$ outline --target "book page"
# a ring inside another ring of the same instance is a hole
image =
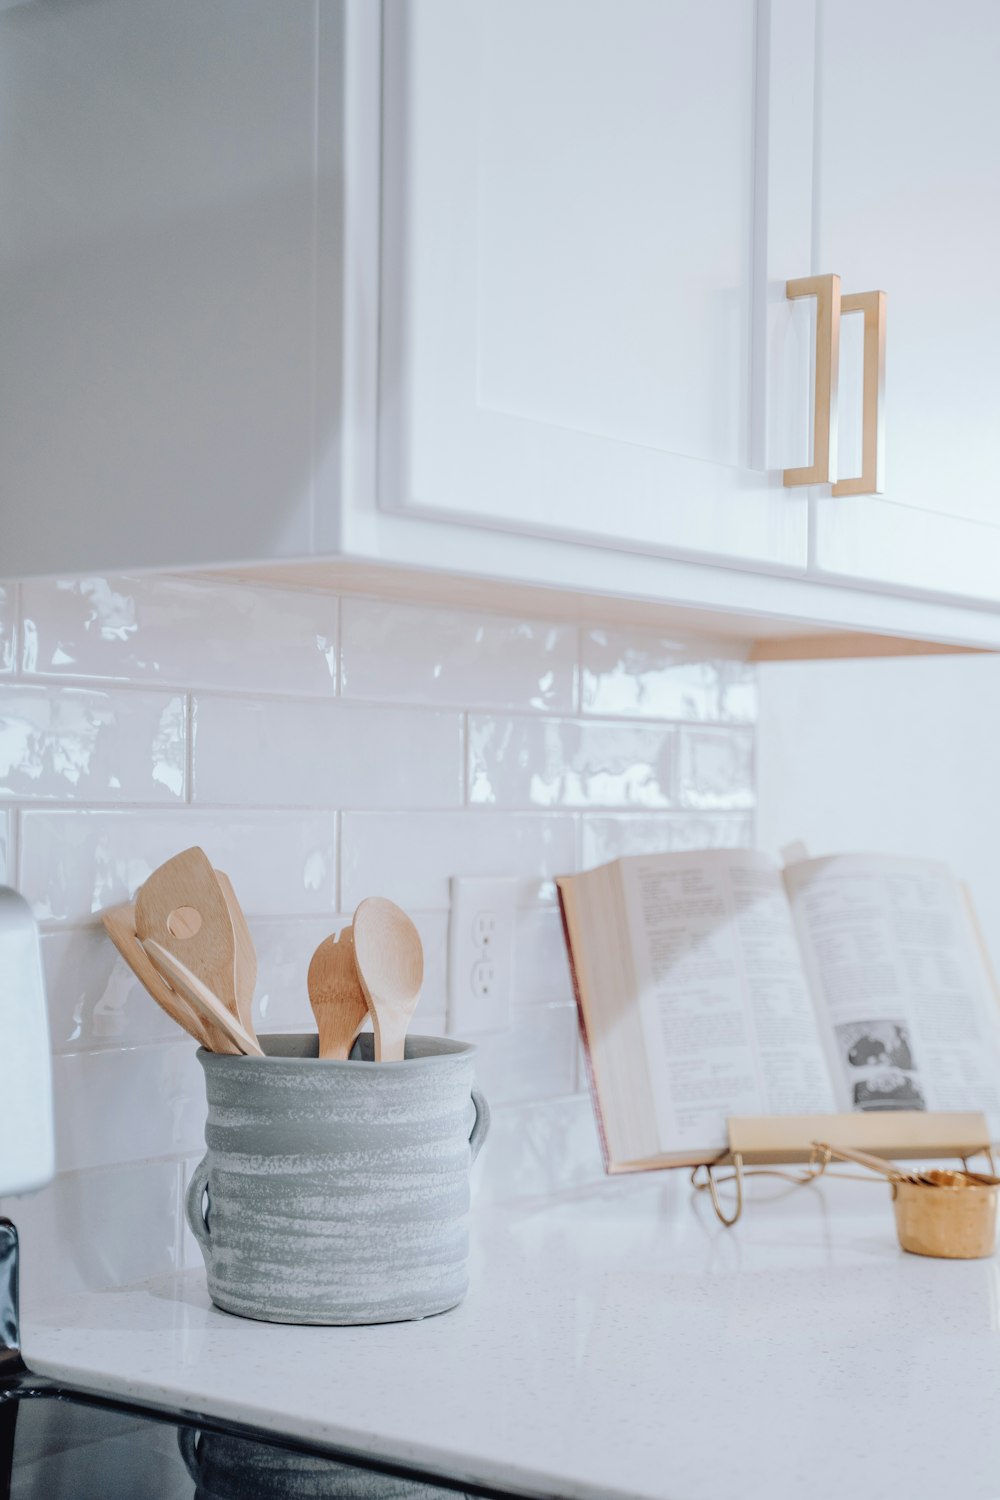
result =
[[[832,1084],[780,872],[768,857],[748,850],[722,850],[699,853],[628,858],[621,862],[641,1018],[655,1100],[661,1151],[722,1150],[727,1144],[726,1118],[735,1115],[815,1113],[835,1109]]]
[[[946,867],[936,863],[883,856],[845,855],[793,864],[784,873],[809,978],[818,997],[843,1109],[984,1110],[994,1136],[1000,1128],[1000,1018],[990,978],[960,887]]]

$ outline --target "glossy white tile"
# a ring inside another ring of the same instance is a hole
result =
[[[755,800],[754,762],[753,758],[754,736],[749,729],[718,729],[682,728],[681,732],[680,783],[680,802],[685,807],[731,809],[752,807]]]
[[[116,575],[67,580],[27,580],[22,586],[23,637],[22,663],[25,673],[58,677],[81,677],[153,684],[331,697],[335,689],[337,600],[332,596],[266,588],[214,580],[120,576]]]
[[[336,816],[328,812],[207,812],[180,808],[171,813],[39,809],[22,812],[18,886],[43,922],[85,923],[105,907],[130,898],[155,867],[184,848],[200,844],[214,864],[229,873],[243,907],[250,914],[301,915],[331,912],[336,908]]]
[[[13,852],[13,841],[14,815],[12,811],[0,809],[0,884],[13,884],[15,879],[15,872]]]
[[[515,1009],[511,1029],[501,1032],[478,1035],[473,1038],[478,1049],[475,1065],[476,1075],[491,1105],[564,1096],[573,1093],[577,1088],[576,1058],[578,1027],[576,1006],[569,1004]]]
[[[3,1200],[2,1210],[16,1221],[21,1246],[21,1297],[23,1310],[30,1316],[32,1306],[78,1291],[105,1291],[178,1268],[179,1171],[175,1160],[157,1160],[60,1175],[38,1194]]]
[[[481,1154],[482,1167],[475,1185],[477,1202],[501,1202],[524,1198],[543,1197],[603,1180],[604,1173],[596,1122],[589,1097],[577,1096],[497,1108],[492,1115],[489,1149]]]
[[[574,999],[560,912],[557,907],[542,907],[517,912],[515,931],[515,963],[513,993],[515,1005],[522,1007],[531,1005],[572,1004]]]
[[[255,919],[249,924],[258,955],[258,979],[253,1007],[258,1031],[315,1030],[315,1024],[308,997],[307,976],[310,958],[321,941],[350,922],[351,912],[327,917],[291,920]],[[411,914],[423,942],[425,965],[423,990],[412,1029],[421,1031],[431,1023],[443,1030],[447,991],[447,912],[422,913],[414,910]]]
[[[592,628],[582,633],[581,656],[581,703],[584,713],[652,718],[662,720],[699,720],[753,723],[757,714],[756,668],[750,663],[712,654],[712,642],[666,638],[653,633]]]
[[[15,636],[16,626],[17,585],[10,583],[0,583],[0,676],[14,671],[16,644]]]
[[[0,689],[0,797],[29,800],[50,799],[96,802],[178,802],[185,796],[187,712],[183,694],[47,688],[9,683]]]
[[[487,811],[465,811],[456,813],[344,813],[342,820],[341,903],[352,912],[361,898],[379,891],[409,909],[448,909],[451,875],[513,875],[543,879],[575,869],[575,821],[571,815],[515,814],[501,816]]]
[[[672,852],[703,848],[747,847],[753,844],[753,821],[750,815],[739,813],[679,813],[665,816],[661,814],[585,815],[582,820],[582,868],[587,869],[626,855]]]
[[[188,1038],[177,1042],[110,1050],[85,1051],[54,1056],[53,1069],[57,1171],[69,1171],[193,1152],[203,1140],[206,1105],[203,1073],[196,1059],[196,1043]]]
[[[197,695],[193,707],[193,794],[196,802],[224,805],[363,807],[455,807],[461,804],[463,723],[459,712],[352,703],[276,702]]]
[[[505,807],[565,807],[636,806],[668,808],[674,803],[676,732],[672,727],[472,714],[469,723],[469,801]]]
[[[159,1040],[178,1040],[183,1034],[130,971],[99,924],[88,927],[44,934],[41,943],[52,1047],[57,1052],[114,1046],[124,1046]]]
[[[572,626],[439,609],[380,600],[347,597],[342,601],[341,690],[348,697],[414,702],[489,706],[569,712],[573,710],[577,651],[576,629]]]

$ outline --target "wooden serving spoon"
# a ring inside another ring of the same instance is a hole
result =
[[[209,1020],[234,1044],[240,1053],[260,1057],[265,1056],[256,1038],[243,1027],[239,1020],[200,979],[169,951],[153,939],[148,939],[143,945],[152,962],[169,984],[205,1019]]]
[[[134,907],[131,903],[124,903],[102,912],[101,919],[109,937],[129,968],[142,984],[156,1003],[206,1050],[215,1050],[215,1039],[197,1012],[167,984],[148,956],[136,934],[135,928]],[[226,1050],[237,1051],[235,1045],[226,1041]]]
[[[320,1059],[346,1060],[359,1033],[368,1017],[367,999],[358,976],[354,952],[352,927],[346,926],[338,937],[331,935],[319,945],[310,962],[307,979],[310,1003],[317,1023]]]
[[[420,996],[424,969],[423,949],[418,931],[404,911],[386,898],[370,897],[362,901],[355,912],[353,921],[354,949],[358,975],[373,1019],[375,1060],[379,1062],[402,1061],[408,1025]]]

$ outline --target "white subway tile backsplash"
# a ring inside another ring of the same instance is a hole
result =
[[[515,962],[513,992],[514,1003],[519,1006],[574,1002],[574,998],[560,913],[557,907],[542,907],[517,912],[515,932]]]
[[[332,596],[264,588],[215,580],[114,576],[66,580],[28,580],[22,585],[24,622],[22,664],[26,674],[50,677],[82,677],[126,682],[331,697],[335,689],[337,600]]]
[[[10,673],[14,670],[15,662],[16,600],[17,596],[16,585],[0,583],[0,675]]]
[[[336,815],[330,812],[206,812],[190,809],[165,814],[152,811],[40,810],[22,812],[19,887],[43,922],[86,923],[105,907],[129,899],[157,865],[189,846],[200,845],[215,865],[229,873],[241,903],[250,914],[309,915],[336,910]]]
[[[435,704],[475,705],[568,712],[573,710],[577,652],[576,627],[374,600],[346,598],[342,604],[341,689],[346,697]]]
[[[462,717],[458,712],[354,703],[282,703],[198,695],[193,706],[193,789],[195,802],[234,805],[364,807],[457,807],[462,803]]]
[[[469,724],[469,801],[505,807],[670,807],[674,801],[676,730],[671,727],[472,714]]]
[[[159,1272],[178,1268],[179,1164],[172,1160],[156,1160],[60,1175],[43,1191],[29,1196],[5,1199],[0,1207],[17,1225],[21,1248],[21,1299],[25,1311],[55,1297],[85,1291],[101,1291],[135,1283]]]
[[[206,1109],[204,1075],[196,1059],[196,1043],[186,1038],[175,1042],[111,1050],[83,1051],[54,1057],[53,1066],[57,1171],[69,1171],[193,1152],[203,1140]]]
[[[603,629],[584,631],[581,649],[581,703],[584,713],[666,719],[720,721],[753,723],[757,713],[755,667],[746,662],[709,654],[713,649],[711,643],[664,638],[654,633]]]
[[[734,809],[752,807],[755,799],[753,748],[754,738],[752,730],[683,728],[681,733],[680,779],[679,797],[683,807]]]
[[[475,1061],[476,1076],[491,1105],[527,1101],[543,1097],[557,1097],[573,1093],[577,1086],[578,1019],[575,1005],[565,1004],[514,1010],[511,1028],[503,1032],[478,1035],[473,1038],[478,1049]]]
[[[750,846],[753,841],[753,823],[750,815],[738,813],[680,813],[667,816],[644,814],[604,815],[585,815],[582,821],[582,868],[587,869],[629,855],[676,852],[694,849]]]
[[[255,1014],[258,1030],[314,1030],[305,977],[315,946],[345,923],[363,896],[386,894],[412,913],[425,945],[425,986],[413,1029],[443,1035],[447,1022],[449,883],[454,875],[514,876],[518,881],[511,1027],[479,1038],[478,1075],[495,1110],[493,1138],[476,1173],[480,1190],[494,1196],[548,1192],[601,1175],[593,1113],[583,1088],[577,1019],[552,877],[629,853],[750,843],[753,831],[754,668],[722,657],[711,641],[676,641],[648,631],[591,629],[426,605],[330,596],[206,578],[106,576],[0,585],[0,873],[25,892],[41,922],[56,1077],[58,1177],[47,1193],[17,1203],[34,1285],[112,1286],[200,1258],[182,1222],[182,1190],[203,1150],[204,1082],[194,1049],[131,977],[99,926],[99,910],[130,897],[154,867],[194,844],[232,878],[259,953]]]
[[[101,925],[44,933],[41,946],[48,1005],[51,1042],[56,1053],[106,1046],[125,1046],[160,1040],[177,1040],[179,1033],[176,1025],[159,1007],[121,959]]]
[[[575,1187],[593,1184],[605,1178],[599,1138],[590,1098],[582,1095],[495,1109],[492,1116],[489,1143],[479,1160],[482,1164],[475,1185],[477,1202],[488,1203],[522,1197],[543,1197]]]
[[[186,758],[186,701],[182,694],[66,689],[6,683],[0,690],[0,796],[12,799],[52,799],[91,802],[177,802],[184,798]]]
[[[363,897],[379,891],[407,909],[448,909],[451,875],[517,875],[545,878],[575,869],[575,820],[568,815],[514,814],[499,817],[488,812],[465,811],[454,813],[344,813],[342,819],[341,904],[351,912]]]

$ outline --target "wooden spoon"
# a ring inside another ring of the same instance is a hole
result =
[[[234,975],[235,998],[239,1018],[245,1029],[253,1034],[253,1000],[257,976],[257,955],[245,916],[228,875],[217,868],[214,873],[219,883],[232,921],[235,942]]]
[[[172,857],[151,874],[135,896],[136,933],[144,945],[153,940],[190,970],[243,1026],[252,1033],[241,1018],[236,995],[236,940],[233,922],[222,886],[202,849],[194,847]]]
[[[243,1027],[239,1020],[200,979],[169,951],[153,939],[147,939],[143,945],[154,965],[168,982],[203,1018],[211,1021],[243,1054],[261,1057],[265,1055],[256,1038]]]
[[[310,1003],[317,1022],[320,1058],[346,1060],[359,1033],[368,1017],[367,999],[358,976],[354,952],[352,927],[346,926],[338,937],[331,935],[319,945],[310,962],[307,979]]]
[[[370,897],[360,902],[353,919],[354,949],[358,975],[373,1019],[375,1060],[379,1062],[402,1061],[408,1025],[420,996],[424,967],[422,944],[416,928],[405,912],[386,898]]]
[[[127,965],[155,1001],[175,1022],[192,1036],[205,1050],[215,1050],[213,1037],[197,1012],[167,984],[153,964],[136,935],[133,904],[124,903],[102,912],[101,918],[108,935]],[[235,1045],[226,1041],[226,1050],[237,1051]]]

